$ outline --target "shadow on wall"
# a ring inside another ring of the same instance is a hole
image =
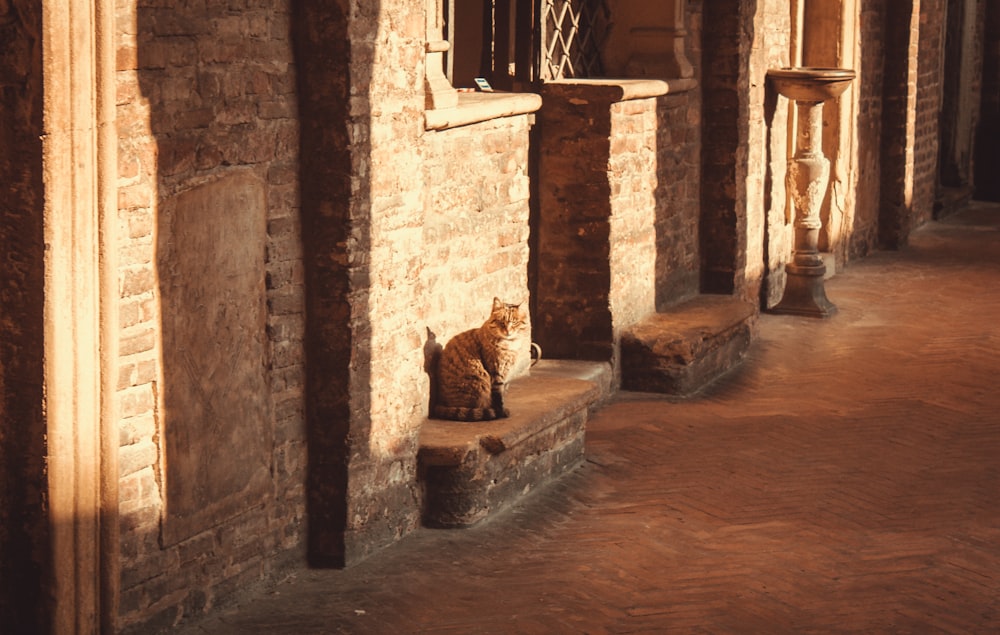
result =
[[[699,231],[701,275],[701,293],[732,294],[736,289],[741,247],[739,238],[741,219],[738,211],[745,206],[745,200],[740,200],[738,185],[747,177],[745,168],[746,150],[741,143],[745,136],[746,117],[739,92],[746,90],[739,83],[743,41],[746,37],[743,14],[753,8],[741,7],[744,3],[739,0],[720,0],[704,3],[702,59],[703,113],[702,125],[701,208]]]
[[[787,130],[787,118],[777,116],[778,92],[769,87],[764,93],[764,115],[765,129],[764,146],[767,150],[768,163],[764,172],[763,201],[764,218],[763,239],[763,252],[764,274],[760,290],[760,305],[762,309],[768,309],[779,302],[785,285],[785,278],[783,266],[785,258],[773,252],[786,243],[774,235],[778,229],[787,225],[787,206],[784,179],[779,180],[778,186],[784,194],[778,197],[779,208],[775,210],[775,175],[773,170],[774,164],[771,153],[777,151],[774,140],[775,125],[784,125]]]
[[[44,266],[42,148],[42,17],[40,3],[23,0],[0,0],[0,626],[6,632],[48,632],[51,621],[50,596],[44,592],[52,558],[44,499],[45,485],[46,428],[43,408],[43,316]]]
[[[996,178],[1000,171],[1000,146],[997,142],[1000,137],[1000,3],[987,1],[984,27],[983,48],[982,93],[980,108],[979,128],[976,135],[975,168],[974,184],[976,198],[991,201],[1000,201],[1000,179]]]
[[[301,229],[305,277],[306,317],[305,349],[307,365],[305,419],[308,452],[307,487],[308,556],[310,566],[344,566],[346,555],[348,472],[351,438],[366,439],[363,417],[370,411],[370,396],[366,390],[350,391],[351,385],[366,386],[369,382],[371,355],[366,330],[368,273],[366,258],[356,256],[370,252],[370,179],[360,178],[352,185],[356,159],[350,148],[362,155],[371,118],[367,90],[352,96],[351,86],[368,87],[371,82],[373,56],[368,52],[360,62],[353,59],[353,52],[372,44],[354,36],[355,31],[368,27],[364,35],[373,37],[381,20],[381,2],[372,0],[353,26],[340,3],[295,2],[293,24],[298,82],[300,137]]]

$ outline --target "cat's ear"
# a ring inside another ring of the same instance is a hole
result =
[[[492,307],[494,311],[501,310],[505,307],[504,303],[499,299],[500,298],[494,297],[493,302],[493,307]]]

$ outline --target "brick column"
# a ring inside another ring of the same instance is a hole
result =
[[[578,80],[547,83],[543,89],[543,105],[540,115],[541,138],[540,179],[535,337],[547,357],[617,362],[619,333],[655,311],[656,240],[655,231],[657,172],[657,97],[668,93],[669,83],[655,80]]]

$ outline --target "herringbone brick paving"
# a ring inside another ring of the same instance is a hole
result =
[[[765,314],[759,338],[744,365],[699,397],[679,402],[652,395],[623,394],[588,423],[586,464],[485,525],[457,531],[420,530],[396,546],[347,571],[302,571],[266,595],[187,629],[191,633],[1000,633],[1000,354],[1000,206],[979,206],[918,231],[907,250],[870,256],[828,282],[827,291],[841,312],[828,321]]]

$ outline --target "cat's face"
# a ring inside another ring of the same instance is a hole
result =
[[[528,326],[528,320],[527,311],[519,305],[503,303],[495,297],[490,318],[487,322],[487,327],[500,339],[514,339],[527,332]]]

